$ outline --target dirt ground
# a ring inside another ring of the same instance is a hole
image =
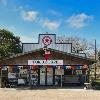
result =
[[[92,90],[76,89],[34,89],[30,90],[26,89],[20,90],[22,89],[13,89],[3,88],[5,89],[0,89],[0,100],[100,100],[100,91]]]

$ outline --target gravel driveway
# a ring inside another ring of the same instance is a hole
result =
[[[3,88],[5,89],[0,89],[0,100],[100,100],[100,91],[92,90],[76,89],[41,89],[25,90],[13,89],[9,89]]]

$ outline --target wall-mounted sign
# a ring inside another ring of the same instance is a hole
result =
[[[51,37],[47,36],[43,37],[42,41],[44,45],[48,46],[49,45],[50,45],[52,41]]]
[[[55,69],[55,75],[64,75],[64,69]]]
[[[63,60],[28,60],[28,65],[63,65]]]

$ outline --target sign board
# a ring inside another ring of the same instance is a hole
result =
[[[55,69],[55,75],[64,75],[64,69]]]
[[[63,65],[63,60],[28,60],[28,65]]]
[[[82,70],[76,70],[76,73],[77,75],[82,74]]]
[[[51,37],[47,36],[44,36],[42,40],[43,44],[47,46],[51,44],[52,40]]]
[[[19,85],[23,84],[21,85],[25,84],[25,83],[24,79],[18,79],[18,85],[21,84]]]

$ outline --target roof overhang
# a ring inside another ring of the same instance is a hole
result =
[[[92,64],[98,62],[96,60],[85,57],[79,56],[80,55],[75,55],[73,52],[73,54],[65,52],[64,52],[57,50],[49,48],[47,49],[54,52],[60,53],[64,55],[73,57],[85,60],[90,61]],[[41,49],[37,49],[32,51],[21,53],[19,53],[15,55],[11,56],[8,58],[1,60],[0,61],[1,62],[6,60],[10,60],[10,59],[18,57],[32,53],[37,52],[43,50],[43,48],[39,48]]]

